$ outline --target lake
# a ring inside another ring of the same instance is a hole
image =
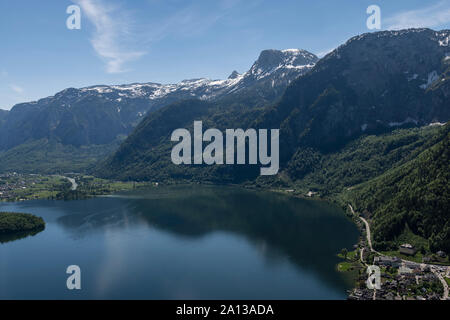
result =
[[[174,187],[157,187],[110,196],[76,201],[61,201],[39,200],[11,203],[0,203],[0,211],[8,211],[30,213],[43,217],[47,224],[45,230],[35,235],[12,241],[2,237],[0,247],[0,299],[346,299],[346,290],[352,287],[352,282],[336,270],[336,264],[341,260],[335,256],[345,247],[349,249],[358,241],[358,230],[339,208],[322,201],[306,200],[269,192],[253,191],[232,187],[178,186]],[[68,290],[66,268],[70,265],[78,265],[81,269],[81,290]]]

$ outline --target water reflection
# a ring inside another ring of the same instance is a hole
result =
[[[32,237],[45,230],[45,227],[43,227],[33,230],[25,231],[10,233],[0,233],[0,244],[2,244],[22,239],[29,237]]]
[[[345,290],[350,285],[334,268],[338,261],[336,254],[344,247],[350,248],[357,240],[357,229],[338,209],[324,202],[303,200],[272,193],[251,191],[232,187],[188,187],[155,188],[112,196],[79,201],[35,201],[12,204],[10,209],[38,213],[47,223],[49,230],[43,233],[42,246],[55,248],[55,252],[65,252],[59,259],[50,250],[46,250],[47,260],[54,260],[53,265],[82,260],[91,272],[95,290],[84,297],[105,298],[258,298],[311,298],[318,297],[327,298],[345,297]],[[280,286],[276,289],[266,288],[265,283]],[[14,261],[6,272],[13,272]],[[24,242],[23,252],[30,250]],[[41,269],[47,267],[43,260]],[[243,285],[252,286],[254,291]]]
[[[153,228],[159,229],[181,238],[195,240],[217,231],[226,231],[245,237],[271,264],[280,258],[287,258],[300,267],[310,269],[327,278],[327,281],[338,282],[342,280],[333,272],[338,259],[334,256],[344,247],[348,247],[356,242],[357,232],[355,228],[342,214],[338,209],[324,202],[304,200],[267,192],[256,192],[238,188],[218,187],[173,187],[123,194],[113,198],[96,199],[96,206],[84,211],[80,207],[80,212],[59,217],[58,222],[78,236],[100,228],[123,228],[144,223]]]

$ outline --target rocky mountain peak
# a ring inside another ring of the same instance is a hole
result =
[[[235,69],[230,75],[228,78],[229,79],[235,79],[239,77],[240,75]]]
[[[282,68],[287,69],[298,69],[302,68],[306,66],[312,66],[320,59],[316,56],[308,51],[297,49],[276,50],[270,49],[262,51],[257,61],[255,62],[250,70],[250,73],[256,76],[258,76],[276,71]]]

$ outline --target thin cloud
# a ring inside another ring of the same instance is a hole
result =
[[[126,63],[137,59],[144,55],[146,52],[131,49],[133,40],[132,32],[130,32],[131,26],[131,21],[124,11],[120,11],[116,8],[106,5],[100,0],[74,0],[74,2],[80,6],[82,10],[82,16],[86,17],[95,26],[95,32],[91,40],[91,44],[96,52],[106,63],[106,71],[109,73],[119,73],[127,71],[124,67]]]
[[[231,12],[243,0],[222,0],[214,3],[216,10],[206,13],[203,7],[196,3],[188,3],[170,15],[160,17],[151,22],[147,21],[143,24],[141,20],[138,28],[134,28],[134,23],[139,23],[122,8],[112,7],[111,1],[101,0],[71,0],[81,7],[82,17],[86,17],[95,27],[95,32],[91,40],[92,45],[97,54],[106,62],[106,72],[111,73],[119,73],[127,71],[124,67],[126,63],[137,59],[146,54],[146,51],[133,49],[138,42],[140,47],[147,48],[169,36],[193,37],[201,35],[212,27]],[[246,5],[251,5],[252,1],[247,1]]]
[[[18,94],[22,94],[24,91],[24,89],[22,87],[12,84],[11,83],[10,87],[14,92]]]
[[[224,0],[220,1],[212,2],[211,6],[214,7],[214,10],[206,10],[199,3],[193,2],[186,2],[187,4],[171,14],[171,15],[162,17],[154,22],[152,26],[147,31],[145,35],[148,43],[150,43],[159,41],[169,36],[174,35],[184,37],[191,37],[200,36],[213,27],[221,20],[232,14],[233,11],[238,5],[244,2],[241,0]],[[254,1],[247,0],[245,3],[247,7],[252,6]]]
[[[450,0],[443,0],[431,6],[416,10],[405,11],[388,18],[384,22],[388,25],[387,29],[391,30],[395,30],[411,28],[425,28],[423,27],[431,28],[441,26],[450,23]]]

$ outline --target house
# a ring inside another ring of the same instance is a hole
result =
[[[443,251],[438,251],[437,254],[439,257],[444,258],[446,257],[446,253]]]
[[[409,274],[413,273],[413,269],[409,268],[410,267],[404,266],[402,265],[399,269],[399,271],[398,271],[400,275],[405,274]]]
[[[415,254],[417,250],[416,251],[415,247],[410,244],[402,244],[399,249],[400,253],[407,255],[413,255]]]
[[[374,258],[374,263],[383,266],[388,266],[397,268],[401,266],[402,262],[401,259],[400,259],[396,257],[382,256],[378,256]]]
[[[431,258],[426,256],[424,256],[423,258],[422,256],[422,261],[423,263],[427,263],[431,262]]]

